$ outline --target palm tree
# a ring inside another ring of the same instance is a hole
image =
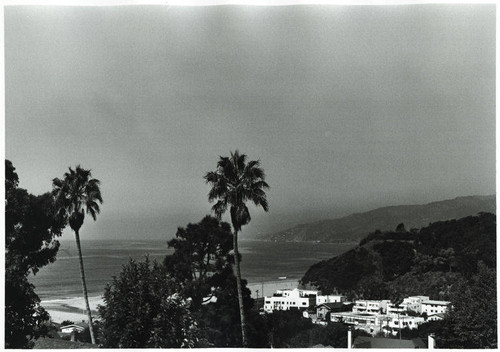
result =
[[[268,204],[264,190],[270,187],[265,181],[265,175],[259,161],[250,161],[246,163],[247,156],[244,154],[240,154],[237,149],[230,157],[220,157],[218,162],[216,171],[208,172],[204,177],[207,183],[211,184],[212,187],[208,195],[209,202],[219,200],[211,207],[219,220],[229,207],[230,209],[231,220],[234,232],[233,241],[235,264],[235,272],[239,305],[243,346],[247,347],[247,342],[245,318],[241,285],[240,258],[238,247],[238,233],[243,225],[248,224],[251,219],[249,211],[245,203],[249,201],[253,202],[256,206],[261,206],[267,213],[268,209]]]
[[[89,304],[80,242],[79,231],[84,221],[85,211],[92,216],[95,222],[97,214],[100,212],[99,204],[103,202],[99,186],[101,181],[91,178],[91,171],[83,169],[78,165],[74,171],[70,166],[69,171],[65,173],[63,179],[53,178],[53,188],[52,193],[56,202],[60,207],[60,213],[68,219],[69,224],[75,235],[79,258],[79,264],[83,293],[86,306],[89,327],[92,343],[95,344],[91,312]]]

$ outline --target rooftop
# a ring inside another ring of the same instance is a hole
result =
[[[447,301],[431,300],[425,300],[427,301],[423,301],[422,304],[427,304],[444,305],[448,305],[452,302]]]
[[[412,348],[427,348],[427,347],[421,338],[418,338],[410,340],[403,340],[387,338],[369,337],[364,336],[360,336],[355,339],[353,343],[353,348]]]

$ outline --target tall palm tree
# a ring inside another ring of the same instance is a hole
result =
[[[259,161],[252,161],[246,162],[247,158],[246,154],[240,154],[237,149],[230,157],[220,157],[218,162],[216,171],[208,172],[204,177],[207,183],[211,184],[212,187],[208,195],[209,202],[218,200],[212,208],[219,220],[229,207],[232,225],[234,231],[233,242],[235,262],[235,272],[238,296],[240,314],[243,346],[247,346],[246,326],[241,285],[240,258],[238,248],[238,233],[243,225],[248,224],[251,219],[249,211],[245,203],[249,201],[253,202],[256,206],[260,206],[267,212],[269,207],[264,190],[270,187],[265,181],[265,175]]]
[[[99,203],[103,203],[100,188],[100,181],[92,178],[90,170],[85,170],[78,165],[74,171],[70,166],[69,171],[65,173],[63,179],[53,178],[53,188],[52,193],[57,203],[60,207],[60,211],[68,220],[69,224],[75,235],[79,258],[79,264],[83,293],[86,306],[89,327],[92,343],[95,344],[95,339],[92,324],[92,318],[88,298],[80,240],[79,231],[84,221],[85,211],[92,216],[95,222],[97,214],[100,212]]]

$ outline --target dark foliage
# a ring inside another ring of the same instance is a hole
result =
[[[219,290],[227,285],[227,275],[232,273],[233,257],[230,253],[233,246],[233,237],[229,223],[221,222],[214,217],[207,216],[196,224],[188,224],[186,228],[179,228],[174,239],[168,241],[168,246],[174,249],[174,253],[164,258],[164,264],[167,270],[176,280],[182,288],[181,294],[192,299],[192,306],[196,309],[200,307],[204,299],[209,299],[213,296],[217,296]]]
[[[224,277],[224,282],[221,282],[216,294],[217,300],[215,303],[211,303],[203,305],[198,310],[193,313],[199,323],[200,332],[206,343],[206,347],[241,347],[242,341],[238,300],[236,285],[234,275],[231,269],[223,274],[222,272],[220,278]],[[252,318],[248,320],[249,329],[249,347],[263,347],[258,331],[253,332]],[[253,304],[250,291],[246,286],[246,280],[242,280],[242,284],[245,312],[249,317]]]
[[[378,230],[372,233],[371,233],[360,241],[359,246],[362,246],[366,244],[371,241],[380,240],[409,241],[413,241],[417,238],[417,234],[414,232],[382,232]]]
[[[277,348],[281,348],[292,347],[292,343],[291,341],[294,337],[307,330],[312,329],[314,324],[308,319],[302,317],[302,312],[295,310],[290,310],[288,311],[276,311],[270,314],[265,314],[265,321],[269,336],[269,341],[270,347]]]
[[[457,220],[453,220],[431,224],[427,227],[420,230],[415,246],[418,252],[422,253],[434,258],[444,257],[442,250],[453,249],[453,258],[456,268],[455,270],[466,275],[470,275],[477,272],[477,265],[480,260],[489,267],[496,267],[496,215],[487,213],[482,213],[477,216],[471,216]],[[440,271],[439,263],[436,263],[431,270]],[[449,260],[452,258],[444,258],[444,260]]]
[[[471,216],[460,219],[434,223],[418,231],[391,233],[374,232],[362,241],[363,246],[339,256],[312,266],[301,280],[303,284],[312,284],[327,292],[335,290],[351,296],[375,299],[416,295],[425,295],[435,299],[451,300],[452,308],[443,321],[425,323],[417,330],[402,330],[404,338],[417,337],[426,338],[429,333],[435,333],[438,348],[497,348],[496,251],[496,215],[482,212],[476,216]],[[350,280],[337,272],[339,268],[347,269],[360,267],[373,268],[360,274],[360,270],[354,270],[354,274]],[[356,255],[363,252],[363,256]]]
[[[174,248],[174,253],[164,259],[165,268],[178,284],[182,296],[192,301],[190,308],[194,318],[197,320],[200,333],[200,345],[207,347],[240,347],[242,343],[239,306],[236,279],[233,272],[234,257],[230,253],[233,248],[233,236],[229,224],[221,221],[214,217],[207,216],[198,223],[189,225],[185,228],[179,228],[175,238],[168,242],[169,247]],[[248,326],[248,347],[265,347],[259,327],[260,323],[258,316],[249,317]],[[250,315],[253,304],[250,293],[246,286],[246,281],[242,279],[242,294],[245,314]],[[209,303],[212,298],[215,302]]]
[[[18,188],[19,179],[11,162],[6,159],[5,164],[6,169],[5,192],[6,199],[5,206],[5,336],[5,347],[10,348],[29,348],[33,346],[33,338],[46,335],[47,329],[43,322],[48,319],[48,313],[39,305],[40,299],[34,291],[35,287],[27,281],[30,274],[36,274],[40,268],[54,261],[60,244],[55,238],[61,235],[65,220],[57,216],[56,207],[49,192],[38,197],[30,194],[24,189]]]
[[[330,346],[336,348],[347,348],[347,336],[348,326],[341,323],[331,323],[326,326],[322,326],[316,325],[309,329],[301,332],[290,340],[290,347],[297,348],[305,348],[314,346],[320,344],[324,346]]]
[[[413,264],[414,252],[413,245],[407,242],[393,241],[383,241],[385,242],[378,243],[373,246],[373,250],[379,254],[382,260],[381,264],[382,268],[383,279],[386,281],[390,281],[404,274],[410,270]]]
[[[349,296],[376,299],[394,290],[410,295],[428,295],[438,298],[449,298],[452,283],[462,277],[470,277],[476,273],[479,260],[492,269],[496,264],[496,215],[481,212],[478,216],[472,216],[456,220],[434,223],[418,231],[406,232],[375,232],[368,236],[363,245],[334,258],[312,265],[301,280],[301,284],[311,284],[326,292],[339,292]]]
[[[375,258],[374,253],[362,247],[358,247],[332,259],[315,264],[305,274],[301,281],[302,284],[311,283],[321,289],[323,293],[329,293],[339,291],[348,294],[355,288],[362,278],[372,275],[377,269],[377,258]]]
[[[69,320],[65,320],[61,322],[61,326],[65,326],[74,324],[74,321]]]
[[[497,348],[497,306],[496,273],[494,269],[488,267],[481,262],[478,262],[478,272],[470,278],[458,281],[453,288],[452,298],[453,307],[443,322],[443,328],[436,332],[438,347],[443,348],[466,348],[470,349],[485,348]]]
[[[98,307],[101,318],[101,342],[104,347],[117,348],[154,348],[159,347],[166,348],[195,347],[198,340],[196,325],[189,310],[189,302],[178,295],[179,288],[163,267],[155,262],[151,263],[148,258],[139,263],[131,259],[123,268],[119,276],[114,278],[112,282],[106,286],[104,293],[104,305]]]
[[[280,348],[308,348],[316,345],[331,346],[335,348],[347,348],[347,332],[349,327],[342,323],[330,323],[326,326],[317,325],[312,323],[310,319],[304,318],[301,311],[297,310],[289,310],[287,311],[276,311],[270,314],[264,316],[265,325],[268,332],[269,347]],[[363,331],[353,331],[353,337],[369,335]]]

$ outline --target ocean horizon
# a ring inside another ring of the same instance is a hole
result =
[[[283,288],[293,288],[310,266],[322,260],[328,259],[340,254],[354,247],[354,243],[323,243],[319,244],[303,242],[274,242],[254,240],[240,240],[239,244],[242,257],[241,267],[243,279],[247,280],[248,286],[252,291],[252,295],[256,296],[258,290],[267,294],[266,285],[283,282]],[[167,240],[100,240],[86,240],[81,242],[87,286],[89,296],[101,296],[107,283],[120,274],[123,265],[127,263],[129,259],[142,260],[147,256],[152,260],[161,262],[166,255],[172,254],[173,250],[167,247]],[[30,282],[35,285],[35,291],[43,301],[66,299],[81,297],[82,292],[76,244],[73,240],[63,240],[55,262],[44,267],[35,275],[30,275]],[[273,284],[269,288],[277,286]]]

